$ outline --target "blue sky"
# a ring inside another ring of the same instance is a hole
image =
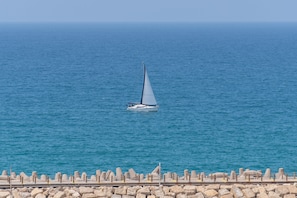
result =
[[[297,22],[297,0],[182,0],[104,0],[0,0],[0,22]]]

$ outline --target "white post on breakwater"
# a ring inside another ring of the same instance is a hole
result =
[[[12,190],[12,180],[11,182],[12,169],[10,165],[9,181],[10,187],[10,197],[14,198],[13,197]]]
[[[161,163],[159,161],[159,188],[161,184],[162,175],[161,168]]]

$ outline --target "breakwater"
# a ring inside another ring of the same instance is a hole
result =
[[[282,167],[276,173],[271,175],[271,170],[267,169],[263,175],[261,171],[245,169],[239,169],[237,174],[234,170],[229,174],[220,172],[208,174],[185,170],[183,175],[178,175],[175,173],[166,173],[162,174],[159,165],[150,173],[145,175],[136,173],[132,168],[127,172],[123,173],[121,169],[117,168],[115,173],[109,170],[105,172],[97,170],[95,175],[87,176],[86,173],[80,173],[76,171],[73,175],[68,175],[60,173],[56,173],[54,179],[44,175],[38,175],[35,171],[29,176],[24,173],[17,174],[13,172],[9,173],[4,170],[0,177],[0,197],[32,197],[36,198],[51,197],[55,198],[72,197],[101,197],[128,198],[132,197],[147,198],[165,197],[170,198],[177,198],[188,197],[195,198],[222,197],[226,198],[233,197],[276,197],[295,198],[297,194],[297,187],[296,189],[297,180],[295,174],[291,175],[287,175]]]
[[[248,184],[250,185],[236,184],[230,185],[210,184],[208,185],[198,185],[200,186],[191,185],[158,186],[127,186],[129,185],[114,187],[108,187],[104,186],[94,187],[56,187],[36,188],[28,187],[0,190],[0,197],[31,198],[63,198],[67,197],[84,198],[135,198],[189,198],[234,198],[244,197],[251,198],[257,197],[260,198],[296,198],[297,193],[297,189],[295,185],[280,185],[274,184],[262,185]]]

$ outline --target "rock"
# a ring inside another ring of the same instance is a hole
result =
[[[234,196],[234,198],[240,198],[244,196],[243,193],[240,188],[234,185],[233,185],[231,189],[231,192]]]
[[[96,176],[95,175],[91,175],[89,179],[89,181],[94,182],[96,182]]]
[[[19,198],[19,192],[15,189],[13,189],[12,192],[12,196],[15,198]],[[29,195],[30,197],[30,194]]]
[[[80,179],[80,173],[77,171],[75,171],[74,173],[74,177],[75,181],[76,179]]]
[[[108,177],[109,180],[107,181],[111,182],[115,181],[116,178],[114,173],[112,172],[111,171]]]
[[[195,186],[188,185],[184,186],[183,190],[185,194],[190,195],[192,195],[196,194],[197,190],[196,191],[196,186]]]
[[[269,198],[267,194],[268,193],[259,193],[258,195],[257,193],[257,198]]]
[[[127,193],[127,186],[121,186],[117,188],[116,187],[114,193],[120,195],[126,195]]]
[[[100,189],[95,189],[94,192],[95,195],[99,197],[105,197],[106,195],[106,189],[103,187],[98,188]]]
[[[65,198],[66,196],[66,194],[62,191],[57,192],[54,196],[54,198]]]
[[[165,196],[168,196],[175,197],[175,193],[171,192],[170,191],[170,187],[166,186],[163,186],[163,191]]]
[[[60,181],[60,180],[62,176],[61,172],[57,172],[55,175],[54,181],[55,180],[56,181]]]
[[[34,197],[37,198],[46,198],[46,196],[45,195],[40,193],[41,194],[38,194]]]
[[[137,191],[137,195],[138,194],[150,195],[151,193],[150,189],[148,188],[150,187],[145,186],[143,187]]]
[[[232,186],[233,185],[220,185],[220,189],[224,189],[231,190]]]
[[[202,194],[205,190],[206,189],[202,186],[197,186],[196,188],[197,192],[202,192]]]
[[[214,190],[218,191],[220,188],[220,184],[211,184],[207,186],[206,185],[206,190],[214,189]]]
[[[153,194],[157,197],[163,197],[164,196],[164,192],[163,192],[162,188],[158,188],[160,189],[156,189],[152,194]]]
[[[220,197],[225,195],[230,194],[230,191],[226,189],[219,189],[218,193]]]
[[[8,176],[7,170],[3,170],[2,173],[1,177],[2,176]]]
[[[97,196],[93,193],[86,193],[82,195],[82,198],[97,198]]]
[[[87,181],[87,176],[86,172],[82,172],[81,177],[82,181]]]
[[[102,181],[106,181],[106,172],[102,172],[100,176],[100,180]]]
[[[146,198],[146,195],[144,194],[138,194],[137,193],[136,198]],[[120,198],[120,197],[119,196],[119,198]]]
[[[148,195],[147,198],[156,198],[156,196],[154,195]]]
[[[255,193],[249,188],[245,188],[247,189],[243,189],[242,191],[244,195],[245,198],[251,198],[255,197]]]
[[[69,181],[67,174],[63,174],[62,177],[62,181]]]
[[[20,175],[23,179],[24,182],[29,182],[30,181],[30,177],[29,177],[23,172],[21,172]]]
[[[120,167],[117,167],[116,170],[116,179],[117,181],[121,181],[123,179],[123,175],[122,171]]]
[[[226,194],[222,196],[219,197],[221,198],[233,198],[233,194],[231,193],[227,193],[229,194]]]
[[[24,188],[18,188],[18,191],[21,192],[29,192],[28,188],[26,187],[22,187]]]
[[[43,189],[39,188],[34,188],[31,192],[31,196],[34,197],[38,194],[41,193],[43,193]]]
[[[177,193],[176,198],[186,198],[189,197],[185,194],[178,194]]]
[[[204,197],[202,193],[200,193],[203,197],[199,197],[199,194],[197,193],[193,195],[187,195],[187,198],[204,198]]]
[[[283,168],[279,168],[279,170],[277,174],[276,175],[276,179],[285,179],[285,175],[284,170]]]
[[[277,185],[275,184],[268,184],[265,188],[267,192],[272,191],[274,191],[276,189]]]
[[[187,180],[189,175],[189,173],[188,169],[185,169],[184,172],[184,179]]]
[[[97,169],[99,170],[96,170],[96,176],[100,176],[101,174],[101,170]]]
[[[267,179],[266,180],[271,178],[271,170],[268,168],[267,168],[263,177],[263,179]]]
[[[4,192],[0,192],[0,198],[5,198],[10,195],[10,192],[6,191],[2,191]]]
[[[199,198],[205,198],[203,194],[204,193],[199,192],[197,194],[196,192],[196,197]]]
[[[160,173],[160,169],[159,165],[155,167],[155,169],[150,173],[153,174],[159,174]]]
[[[282,197],[278,194],[272,191],[269,191],[268,196],[270,198],[280,198]]]
[[[171,187],[170,188],[170,192],[177,194],[184,192],[182,187],[178,185],[176,185]]]
[[[297,194],[297,190],[296,186],[292,185],[288,185],[287,187],[288,189],[290,194]]]
[[[201,172],[203,173],[198,173],[197,176],[198,181],[201,181],[205,179],[205,173]]]
[[[137,175],[133,168],[130,168],[128,171],[130,178],[131,179],[136,179],[134,180],[138,179],[137,176]]]
[[[90,193],[94,193],[94,189],[89,187],[79,187],[79,193],[82,194]]]
[[[221,172],[218,172],[211,174],[217,178],[224,178],[228,176],[228,173]]]
[[[110,197],[113,198],[121,198],[121,195],[114,194]]]
[[[218,192],[216,190],[212,189],[204,191],[204,195],[208,198],[211,198],[218,195]]]
[[[16,193],[13,193],[14,197],[19,198],[27,198],[31,197],[31,193],[27,192],[20,192]]]
[[[40,176],[40,181],[45,182],[47,181],[47,176],[43,174]]]
[[[262,194],[266,194],[266,189],[264,187],[260,186],[258,189],[259,193]]]
[[[233,171],[231,171],[230,175],[230,179],[233,180],[237,179],[236,178],[236,173],[233,169]]]
[[[122,195],[122,198],[134,198],[136,196],[126,195]]]
[[[230,191],[232,188],[233,186],[234,188],[234,186],[238,188],[243,189],[246,187],[244,184],[242,184],[236,183],[232,185]]]
[[[68,192],[65,194],[70,195],[71,195],[75,193],[76,192],[78,192],[73,189],[70,189],[66,191]],[[66,192],[65,190],[64,192]]]
[[[149,188],[152,193],[152,194],[157,190],[163,187],[161,185],[160,187],[154,186],[149,186]]]
[[[82,197],[81,196],[78,192],[74,191],[76,192],[72,193],[71,197],[78,198]]]
[[[144,174],[141,174],[138,176],[140,181],[142,181],[144,178]]]
[[[256,194],[259,193],[259,188],[258,187],[254,187],[250,189]]]
[[[197,178],[197,174],[195,170],[192,170],[191,173],[191,179],[196,179]]]
[[[285,186],[281,185],[283,186],[278,186],[275,188],[275,192],[280,195],[282,196],[286,194],[289,194],[289,189]]]
[[[128,172],[126,172],[125,171],[124,176],[126,180],[131,178],[130,177],[130,176]]]
[[[175,197],[177,195],[175,193],[171,192],[164,192],[165,196],[166,198],[166,196],[169,197]]]
[[[239,175],[241,176],[243,174],[244,170],[243,168],[239,168]]]
[[[131,196],[135,196],[137,193],[137,191],[142,187],[138,186],[134,186],[132,187],[128,187],[127,190],[127,195]]]
[[[296,198],[296,195],[294,194],[288,194],[284,195],[284,198]]]
[[[106,195],[107,197],[111,197],[114,193],[114,191],[113,187],[105,187],[106,189]]]
[[[171,181],[172,179],[172,174],[169,172],[168,172],[164,174],[164,177],[165,181]]]
[[[55,195],[56,194],[60,191],[59,190],[54,188],[51,188],[47,190],[47,196],[53,198]]]
[[[244,171],[243,175],[246,177],[250,176],[251,177],[261,177],[262,176],[262,172],[261,171],[251,170],[247,170],[245,171]]]

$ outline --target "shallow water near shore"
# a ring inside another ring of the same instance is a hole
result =
[[[275,173],[281,166],[289,173],[296,172],[297,134],[297,60],[297,24],[124,24],[0,24],[0,154],[0,169],[7,170],[11,167],[14,172],[35,172],[53,175],[57,172],[72,174],[76,170],[94,174],[97,169],[112,170],[119,166],[125,171],[132,167],[137,173],[150,173],[160,162],[164,171],[181,173],[186,169],[209,173],[218,171],[227,172],[243,167],[263,171],[268,167]],[[136,113],[126,111],[126,103],[140,101],[143,77],[142,60],[146,63],[152,86],[161,109],[156,113]]]

